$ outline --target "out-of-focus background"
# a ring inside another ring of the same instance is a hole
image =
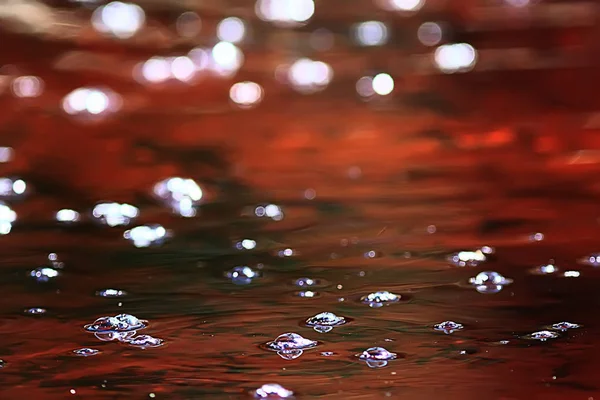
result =
[[[0,275],[4,301],[0,308],[0,398],[17,398],[236,398],[258,395],[262,384],[276,381],[302,398],[345,399],[396,398],[492,399],[597,399],[596,322],[600,182],[600,3],[594,1],[510,0],[144,0],[135,2],[0,0]],[[93,335],[81,328],[102,316],[122,313],[148,320],[147,337]],[[319,341],[317,349],[277,354],[264,345],[287,331]],[[314,330],[305,320],[326,310],[348,319],[332,331]],[[364,363],[363,350],[381,345],[398,355],[382,364]],[[455,332],[433,327],[446,320],[462,324]]]

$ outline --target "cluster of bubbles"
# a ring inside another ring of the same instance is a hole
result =
[[[48,256],[48,260],[47,265],[42,266],[31,270],[29,274],[32,278],[38,282],[48,282],[55,278],[59,276],[64,267],[64,263],[58,260],[58,257],[56,253],[50,253]]]
[[[102,341],[117,341],[142,349],[158,347],[164,344],[164,340],[147,335],[137,335],[137,330],[145,329],[148,325],[148,321],[141,320],[134,316],[129,314],[119,314],[115,316],[100,317],[90,324],[85,325],[84,328],[87,332],[93,333],[96,338]]]
[[[202,199],[204,194],[201,188],[193,179],[177,177],[171,177],[155,184],[153,190],[155,196],[176,213],[184,217],[192,217],[196,215],[196,207]]]

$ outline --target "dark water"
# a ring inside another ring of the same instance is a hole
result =
[[[251,215],[256,204],[266,204],[258,193],[236,187],[242,201],[204,204],[195,219],[175,218],[155,206],[141,206],[141,213],[163,221],[175,234],[164,246],[137,249],[121,238],[123,228],[111,228],[85,223],[66,228],[32,223],[17,225],[5,239],[14,246],[3,248],[0,313],[2,398],[150,398],[243,398],[264,383],[276,382],[295,392],[298,398],[440,398],[457,399],[592,398],[599,394],[596,346],[600,334],[595,311],[600,303],[597,293],[599,273],[593,267],[577,264],[575,260],[595,250],[597,225],[584,210],[597,208],[594,200],[568,199],[556,194],[511,197],[503,187],[474,199],[466,192],[453,198],[435,193],[431,188],[442,188],[445,180],[425,178],[403,188],[381,187],[394,195],[388,198],[353,199],[350,191],[346,198],[306,199],[302,195],[278,202],[285,214],[280,222]],[[164,339],[164,346],[142,349],[117,341],[102,342],[82,328],[98,317],[126,313],[148,320],[148,328],[137,332]],[[294,360],[286,360],[260,346],[287,332],[295,332],[320,343]],[[473,250],[485,245],[495,247],[495,253],[478,266],[458,268],[447,261],[447,256],[457,250]],[[515,281],[493,294],[479,293],[467,280],[485,270],[498,272]],[[319,333],[302,323],[308,318],[326,310],[351,320],[327,333]],[[28,273],[45,262],[50,251],[55,251],[64,265],[58,277],[37,283]],[[371,368],[355,356],[373,345],[383,347],[399,355],[382,368]],[[526,340],[525,335],[562,321],[584,325],[545,342]],[[360,302],[361,296],[383,289],[403,296],[399,302],[374,309]],[[248,266],[261,273],[255,279],[233,281],[225,275],[236,266]],[[497,207],[499,197],[505,204],[496,214],[512,209],[520,217],[485,218],[484,207]],[[434,330],[432,325],[448,320],[464,325],[464,329],[448,334]],[[543,276],[531,273],[529,269],[549,263],[552,258],[559,271]],[[99,297],[96,292],[110,287],[128,292],[120,298]],[[255,250],[238,250],[235,243],[245,238],[257,241]],[[76,356],[72,352],[85,346],[101,352],[89,357]],[[294,282],[305,276],[319,281],[313,287],[299,287]],[[33,316],[22,311],[32,307],[44,307],[47,313]],[[366,176],[352,186],[374,189]],[[533,239],[535,232],[544,233],[543,240]],[[312,297],[298,295],[307,290],[314,292]],[[27,209],[28,199],[19,206]]]

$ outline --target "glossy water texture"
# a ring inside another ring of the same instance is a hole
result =
[[[0,194],[0,399],[233,399],[274,398],[362,400],[372,399],[527,400],[600,399],[599,367],[600,353],[600,144],[598,27],[566,26],[584,17],[544,8],[481,9],[504,1],[397,1],[393,4],[424,3],[420,12],[385,11],[378,1],[318,0],[313,18],[305,26],[279,27],[255,16],[255,1],[139,2],[146,11],[145,27],[131,41],[95,34],[88,22],[97,5],[90,2],[16,0],[0,6],[0,186],[10,184]],[[215,30],[221,20],[236,14],[247,24],[247,42],[238,43],[246,63],[235,77],[198,76],[198,81],[136,82],[132,73],[148,61],[177,66],[192,48],[216,44]],[[469,73],[446,74],[428,69],[436,49],[418,42],[418,26],[433,19],[443,25],[443,41],[466,40],[477,49],[480,63]],[[278,66],[293,62],[296,56],[329,63],[334,75],[327,89],[310,81],[302,93],[279,82]],[[387,26],[389,47],[360,46],[349,36],[363,19],[381,19]],[[228,95],[234,83],[254,79],[263,86],[263,100],[253,108],[236,106]],[[194,7],[201,15],[201,35],[188,41],[176,31],[182,7]],[[357,81],[393,76],[396,88],[388,95],[357,95]],[[34,74],[44,80],[44,93],[37,97],[17,97],[13,81]],[[88,101],[75,115],[61,107],[82,90]],[[113,94],[122,100],[92,119],[99,106]],[[13,16],[12,4],[20,3],[17,14],[32,14],[26,22]],[[530,1],[541,7],[576,1]],[[313,46],[322,36],[331,46],[322,51]],[[3,163],[8,145],[13,159]]]

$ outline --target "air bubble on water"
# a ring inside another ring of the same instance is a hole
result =
[[[139,216],[139,209],[132,205],[126,203],[104,202],[103,203],[99,203],[93,208],[92,213],[93,217],[101,223],[111,227],[128,225],[133,219]]]
[[[273,341],[266,343],[266,348],[273,351],[276,351],[281,358],[288,360],[296,359],[302,355],[304,350],[317,346],[318,342],[305,338],[298,334],[294,333],[285,333],[280,335]]]
[[[334,353],[329,351],[324,351],[326,352],[321,352],[320,354],[325,357],[329,357],[334,355]]]
[[[307,287],[314,286],[319,284],[319,281],[315,279],[304,277],[303,278],[299,278],[294,281],[294,284],[299,287]]]
[[[90,332],[123,332],[132,331],[145,328],[148,321],[141,320],[134,316],[129,314],[119,314],[113,317],[101,317],[97,319],[91,324],[85,325],[84,329]]]
[[[469,283],[474,286],[478,292],[483,293],[497,293],[501,291],[504,286],[511,284],[513,280],[505,277],[498,273],[493,271],[485,271],[480,273],[476,276],[469,279]]]
[[[122,290],[116,289],[105,289],[96,292],[96,296],[103,297],[113,298],[114,297],[123,297],[127,295],[127,292]]]
[[[500,274],[496,272],[492,271],[485,271],[478,274],[477,276],[470,278],[469,283],[476,285],[484,285],[488,284],[495,285],[504,285],[512,283],[512,280],[506,278]]]
[[[450,334],[454,332],[455,331],[461,330],[465,327],[461,324],[453,321],[445,321],[434,325],[434,330],[443,332],[446,334]]]
[[[173,212],[185,217],[194,217],[196,214],[196,208],[201,202],[204,196],[203,191],[196,181],[190,178],[174,177],[170,177],[155,184],[153,188],[154,195],[166,206],[171,208]]]
[[[12,228],[12,224],[16,221],[17,215],[15,211],[11,209],[8,205],[3,202],[0,202],[0,235],[5,235],[10,233]]]
[[[331,331],[333,327],[343,325],[348,321],[344,317],[338,316],[332,313],[328,312],[322,312],[312,317],[308,318],[305,322],[307,326],[313,327],[314,330],[321,333],[325,333]]]
[[[93,356],[99,354],[100,352],[99,350],[90,348],[83,348],[79,349],[73,350],[73,352],[75,355],[84,357]]]
[[[550,326],[550,330],[551,329],[562,331],[566,331],[569,329],[576,329],[582,327],[581,325],[564,321],[562,322],[556,323]]]
[[[388,304],[399,302],[402,296],[386,291],[379,291],[377,292],[371,293],[365,296],[361,297],[360,301],[364,304],[366,304],[373,308],[378,308]]]
[[[67,224],[76,222],[80,220],[80,213],[74,210],[70,209],[62,209],[55,213],[55,218],[57,222],[63,223]]]
[[[279,250],[277,254],[280,257],[290,257],[296,254],[296,253],[293,249],[289,248],[287,248],[283,250]]]
[[[59,276],[60,272],[57,269],[49,267],[40,267],[30,271],[30,276],[38,282],[47,282]]]
[[[299,297],[306,298],[313,298],[318,297],[320,296],[319,292],[318,292],[307,290],[308,291],[303,291],[295,292],[294,295]]]
[[[244,239],[240,241],[239,241],[235,244],[235,248],[239,250],[252,250],[256,248],[257,244],[256,240],[250,239]]]
[[[6,362],[4,360],[0,359],[0,369],[4,368],[6,366]]]
[[[137,347],[142,349],[158,347],[164,345],[164,340],[147,335],[142,335],[130,338],[122,341],[132,346]]]
[[[232,270],[225,272],[225,277],[229,278],[234,284],[239,285],[246,285],[251,283],[253,279],[260,277],[261,275],[260,271],[257,271],[248,266],[235,266]]]
[[[148,247],[152,245],[161,245],[170,234],[162,225],[156,224],[151,225],[144,225],[138,226],[124,232],[123,237],[132,242],[135,247],[140,248]]]
[[[365,253],[364,252],[364,257],[367,258],[376,258],[378,255],[377,251],[371,250]]]
[[[255,209],[255,215],[258,217],[265,217],[270,218],[275,221],[280,221],[284,218],[284,214],[282,208],[275,204],[267,204],[265,205],[258,205]]]
[[[461,267],[469,266],[470,267],[474,267],[487,260],[486,254],[480,249],[473,251],[460,251],[452,254],[447,257],[448,262],[456,266]]]
[[[578,259],[578,263],[594,267],[599,267],[600,265],[600,253],[593,253],[595,254],[591,254],[588,256]]]
[[[543,330],[526,335],[522,338],[534,340],[545,341],[550,339],[554,339],[559,337],[561,336],[557,333],[552,331],[547,330]]]
[[[537,266],[533,268],[529,269],[529,273],[535,275],[547,275],[555,273],[559,271],[558,267],[552,263],[548,263],[543,265]]]
[[[27,185],[25,181],[21,179],[5,178],[0,178],[0,197],[7,198],[14,198],[19,197],[25,194],[27,187]]]
[[[378,368],[385,367],[389,361],[397,358],[397,354],[389,351],[382,347],[372,347],[356,355],[361,361],[365,361],[370,368]]]
[[[505,345],[510,343],[510,341],[508,340],[500,340],[498,343],[502,345]]]
[[[270,384],[265,384],[260,387],[253,392],[253,396],[258,399],[288,399],[293,398],[294,393],[278,384],[274,383],[268,383]]]
[[[529,237],[529,241],[536,242],[543,241],[545,237],[543,233],[538,233],[540,232],[532,234]]]
[[[46,313],[47,311],[47,310],[43,308],[33,307],[35,308],[31,308],[24,310],[25,314],[34,315],[41,315]]]
[[[567,270],[569,271],[563,271],[565,272],[561,275],[564,277],[569,278],[576,278],[580,277],[581,273],[579,271],[571,270]]]

